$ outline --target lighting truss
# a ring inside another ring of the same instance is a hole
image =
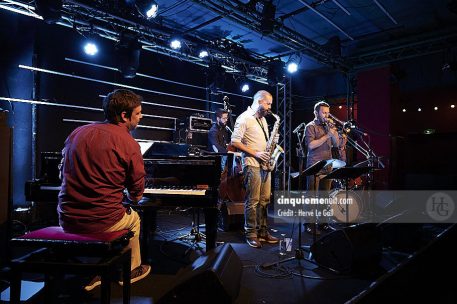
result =
[[[275,21],[275,25],[272,32],[268,37],[290,48],[290,51],[302,53],[312,58],[322,64],[345,71],[350,68],[343,58],[334,55],[325,50],[322,46],[279,22]],[[254,10],[248,8],[248,6],[238,1],[222,0],[213,0],[206,1],[192,0],[200,5],[232,21],[256,32],[262,35],[261,24],[261,19]]]
[[[168,41],[173,34],[175,34],[173,27],[166,27],[167,23],[172,24],[163,18],[162,24],[152,23],[116,6],[117,1],[106,1],[98,0],[94,1],[82,0],[78,1],[64,0],[62,10],[62,19],[57,24],[74,29],[83,34],[90,33],[115,41],[119,41],[119,33],[127,31],[137,34],[144,50],[153,52],[205,67],[209,66],[205,60],[198,57],[198,50],[203,45],[208,46],[208,41],[194,33],[187,33],[184,37],[183,41],[186,51],[176,51],[169,48]],[[242,74],[251,80],[262,83],[267,83],[266,77],[267,71],[263,65],[268,58],[255,53],[246,51],[246,58],[226,51],[221,44],[212,43],[209,47],[211,55],[219,60],[227,73]],[[0,8],[36,18],[42,19],[35,11],[34,2],[4,0],[0,0]],[[234,44],[236,42],[228,42]]]

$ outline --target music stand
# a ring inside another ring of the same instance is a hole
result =
[[[298,236],[298,246],[295,251],[295,256],[275,262],[271,263],[266,263],[261,266],[264,268],[268,268],[274,265],[278,265],[282,263],[294,260],[305,260],[319,266],[335,272],[335,270],[321,265],[314,261],[304,257],[304,254],[301,242],[302,237],[301,233],[302,225],[300,217],[299,216],[299,220],[298,229],[299,227]],[[319,172],[326,168],[330,165],[336,160],[332,159],[328,160],[322,160],[315,163],[302,172],[299,176],[300,179],[303,176],[307,176],[314,175],[314,185],[316,188],[316,178]],[[313,238],[313,242],[317,241],[316,240],[316,233],[314,229]]]
[[[342,167],[337,169],[336,169],[324,177],[323,179],[344,179],[345,181],[345,188],[346,202],[348,198],[348,181],[350,178],[353,179],[358,177],[361,175],[365,174],[374,168],[370,167]],[[347,205],[345,210],[346,214],[346,224],[350,223],[349,222],[349,206]]]

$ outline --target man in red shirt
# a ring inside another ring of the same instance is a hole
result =
[[[82,126],[75,129],[65,141],[65,146],[62,152],[63,160],[61,169],[62,183],[58,204],[59,222],[65,231],[76,233],[110,232],[125,229],[131,230],[134,234],[129,243],[132,253],[132,272],[131,283],[135,282],[147,276],[150,271],[150,265],[141,265],[139,238],[140,230],[140,218],[136,211],[122,205],[125,189],[130,200],[137,203],[142,197],[144,189],[144,181],[145,173],[143,160],[139,145],[131,136],[130,131],[134,130],[142,117],[141,108],[141,97],[128,90],[119,89],[107,95],[102,103],[106,121]],[[100,277],[95,277],[89,284],[85,286],[85,290],[89,291],[101,284]]]

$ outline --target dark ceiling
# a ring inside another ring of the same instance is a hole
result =
[[[63,0],[62,17],[59,23],[75,29],[83,35],[96,34],[115,41],[119,40],[120,33],[128,31],[137,34],[143,49],[190,61],[202,65],[208,65],[207,61],[198,58],[197,53],[201,47],[209,48],[211,56],[221,62],[228,72],[246,74],[250,79],[266,80],[269,61],[281,59],[285,64],[293,59],[299,64],[299,68],[306,71],[338,70],[348,72],[427,54],[453,50],[457,44],[457,1],[433,0],[323,0],[319,1],[301,0],[254,0],[246,1],[212,0],[208,1],[198,0],[156,0],[159,5],[159,13],[155,19],[147,20],[135,9],[134,1],[113,1]],[[17,11],[37,17],[33,2],[40,2],[0,0],[0,8]],[[179,51],[171,50],[168,45],[169,39],[177,35],[184,39],[184,47]]]

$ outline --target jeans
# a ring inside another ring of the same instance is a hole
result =
[[[267,206],[269,202],[271,193],[271,174],[262,170],[259,167],[247,166],[244,169],[244,185],[246,190],[245,201],[245,224],[244,226],[246,237],[251,237],[266,236],[268,232],[267,229]]]
[[[134,235],[129,241],[127,248],[131,248],[131,268],[132,270],[141,265],[140,245],[139,241],[140,233],[140,224],[141,222],[138,213],[130,208],[130,211],[125,213],[122,219],[117,223],[105,231],[108,232],[118,231],[124,229],[128,229],[134,233]]]

